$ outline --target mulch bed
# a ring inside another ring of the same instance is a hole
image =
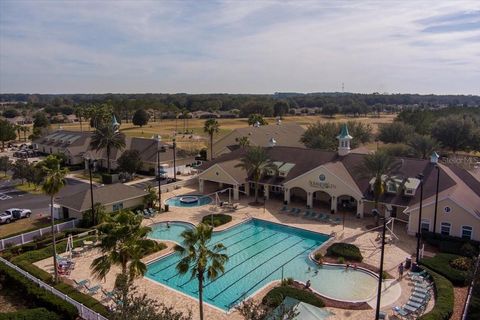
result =
[[[453,320],[461,320],[462,316],[463,308],[468,295],[468,287],[454,287],[454,308],[453,313],[450,319]]]
[[[304,285],[295,281],[294,281],[292,285],[291,286],[299,289],[306,290],[310,291],[311,292],[316,296],[320,298],[325,304],[326,307],[339,308],[343,309],[358,310],[368,310],[372,308],[365,302],[351,303],[353,302],[344,302],[330,299],[320,295],[314,292],[309,289],[305,289]]]

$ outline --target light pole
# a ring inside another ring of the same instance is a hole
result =
[[[173,138],[173,161],[174,177],[174,183],[176,180],[176,133],[174,133]]]
[[[91,207],[92,218],[92,222],[95,227],[96,224],[96,217],[94,207],[93,191],[92,170],[94,165],[96,161],[92,161],[91,157],[88,155],[87,154],[86,158],[88,165],[89,175],[90,187]]]
[[[155,139],[157,142],[157,164],[158,184],[158,209],[160,213],[162,212],[161,201],[161,181],[160,162],[160,158],[161,140],[161,136],[157,134],[155,135]]]
[[[382,237],[381,252],[380,262],[379,275],[379,279],[377,293],[377,298],[376,311],[375,320],[379,320],[380,312],[381,293],[383,276],[384,253],[385,243],[386,220],[386,219],[385,215],[382,219],[383,221]],[[379,214],[378,210],[376,214]]]
[[[421,224],[422,216],[423,196],[423,181],[424,175],[421,173],[417,176],[420,181],[420,199],[419,216],[418,221],[417,238],[416,257],[417,266],[419,264],[419,260],[420,260],[419,256],[421,237]]]
[[[436,237],[436,233],[437,215],[438,202],[439,190],[440,172],[440,168],[438,164],[434,166],[437,170],[436,192],[435,200],[434,215],[433,232],[433,236]]]

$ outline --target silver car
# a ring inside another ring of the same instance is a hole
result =
[[[0,213],[0,223],[2,224],[6,224],[10,223],[13,219],[13,215],[11,213],[3,212],[5,213]]]
[[[27,209],[12,208],[5,211],[5,213],[12,215],[14,219],[27,218],[29,218],[31,214],[31,210]]]

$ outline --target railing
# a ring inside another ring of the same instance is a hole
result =
[[[20,268],[6,260],[0,257],[0,262],[2,262],[9,267],[15,270],[30,280],[35,283],[40,287],[48,291],[71,304],[75,306],[77,309],[81,318],[87,320],[108,320],[107,318],[87,307],[58,290],[54,288]]]
[[[38,237],[51,233],[51,226],[42,228],[14,236],[8,238],[0,239],[0,251],[5,250],[7,246],[12,246],[20,245],[34,241]],[[74,228],[78,225],[79,221],[78,219],[74,219],[63,223],[56,224],[54,227],[56,232],[60,232],[65,229]]]

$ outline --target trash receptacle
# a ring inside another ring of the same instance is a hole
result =
[[[170,205],[166,204],[164,206],[164,211],[167,212],[169,211],[169,206]]]
[[[405,263],[405,267],[406,269],[410,269],[411,268],[411,264],[412,260],[411,257],[407,257]]]

